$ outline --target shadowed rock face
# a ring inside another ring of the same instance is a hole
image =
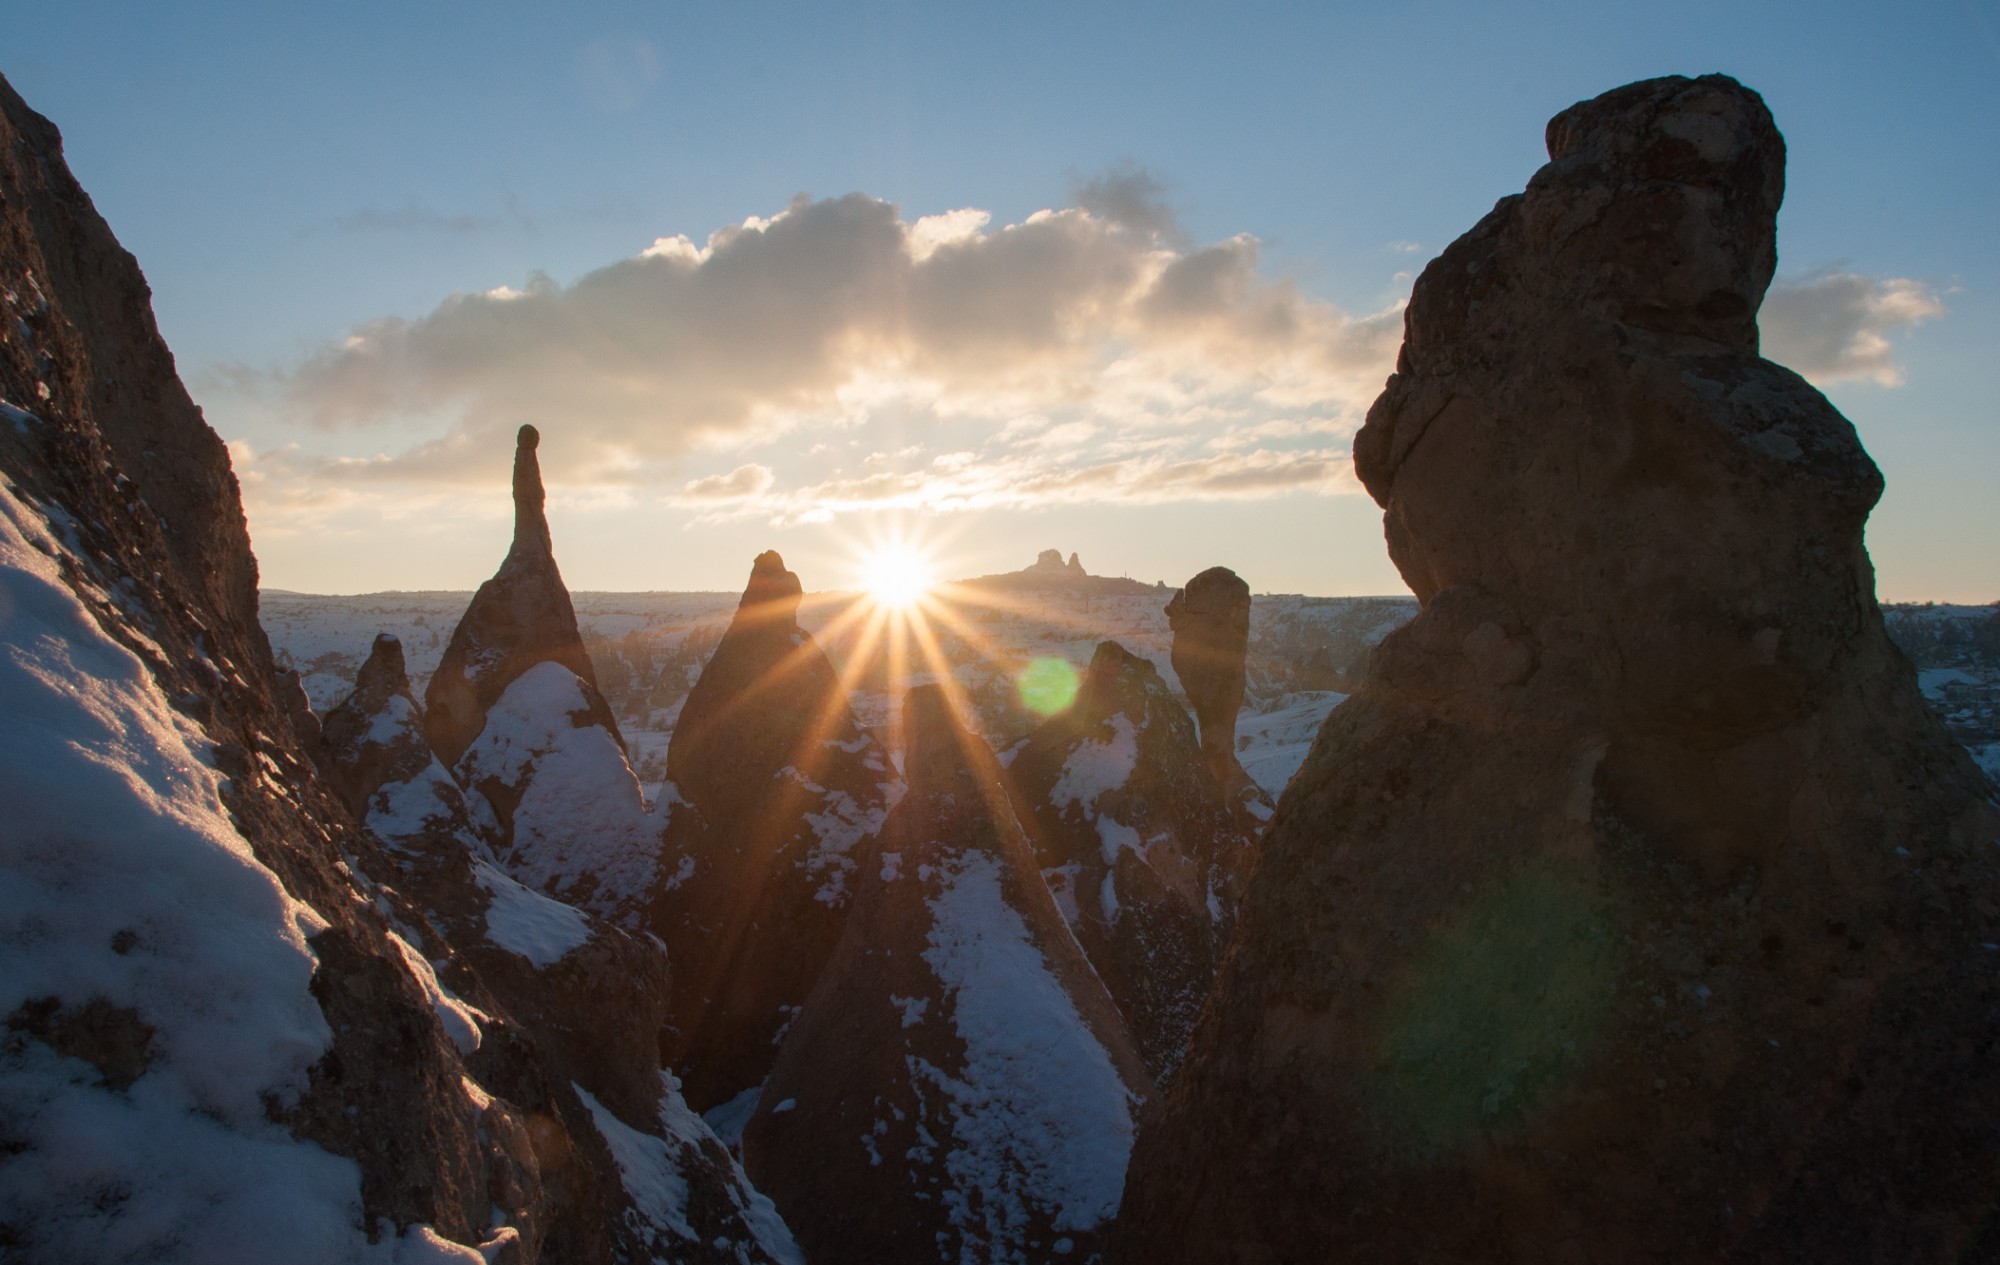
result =
[[[1137,1148],[1120,1223],[1122,1260],[1945,1260],[2000,1251],[1982,1217],[1999,1172],[2000,986],[1983,945],[2000,940],[1999,826],[1976,771],[1922,705],[1910,667],[1884,636],[1861,528],[1883,485],[1850,426],[1808,383],[1757,356],[1755,311],[1771,275],[1784,146],[1761,100],[1730,79],[1636,83],[1565,111],[1549,125],[1550,163],[1428,267],[1413,291],[1400,364],[1356,439],[1357,472],[1383,508],[1390,554],[1424,606],[1378,648],[1362,686],[1334,713],[1279,807],[1226,964],[1173,1093]]]
[[[698,809],[708,828],[671,837],[650,924],[668,944],[676,971],[672,1024],[663,1044],[668,1063],[680,1072],[690,1102],[703,1111],[761,1082],[777,1055],[775,1041],[807,996],[839,940],[850,903],[858,843],[877,829],[900,784],[878,742],[853,718],[844,684],[814,640],[796,624],[802,585],[775,551],[758,555],[737,612],[683,707],[668,751],[668,770],[679,792]]]
[[[1204,767],[1192,719],[1151,663],[1107,641],[1098,647],[1072,706],[1034,730],[1008,767],[1012,783],[1032,814],[1037,860],[1065,918],[1129,1025],[1151,1078],[1165,1086],[1182,1057],[1231,925],[1252,850]]]
[[[747,1164],[760,1187],[776,1201],[814,1265],[1091,1259],[1114,1209],[1134,1122],[1149,1088],[1118,1015],[1044,888],[996,759],[956,718],[940,686],[910,690],[905,717],[907,790],[859,875],[855,908],[836,953],[789,1034],[744,1137]]]
[[[1251,600],[1248,585],[1227,567],[1213,567],[1196,575],[1170,599],[1165,609],[1173,635],[1171,662],[1194,711],[1199,727],[1202,750],[1218,786],[1228,792],[1245,778],[1234,755],[1234,725],[1244,697]]]
[[[519,430],[513,475],[515,534],[508,554],[495,575],[480,587],[458,625],[426,690],[426,730],[430,744],[447,766],[453,768],[484,727],[487,713],[511,683],[539,663],[558,662],[585,683],[591,703],[591,722],[602,726],[623,744],[614,716],[598,694],[594,669],[582,644],[571,600],[553,556],[537,455],[539,435],[534,426],[524,426]]]

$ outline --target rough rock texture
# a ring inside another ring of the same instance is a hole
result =
[[[564,1179],[548,1185],[537,1228],[548,1261],[647,1260],[667,1251],[676,1260],[724,1262],[786,1260],[793,1246],[770,1203],[750,1188],[732,1158],[660,1075],[657,1034],[666,1015],[669,973],[665,951],[654,938],[625,932],[582,910],[521,885],[502,868],[476,826],[469,801],[429,748],[396,637],[383,634],[357,675],[356,691],[325,716],[328,776],[378,839],[395,869],[393,885],[425,911],[426,919],[404,933],[434,966],[443,985],[481,1010],[483,1037],[468,1065],[486,1092],[502,1096],[525,1123],[537,1156]],[[680,1183],[680,1199],[669,1208],[628,1194],[620,1155],[633,1149],[649,1152],[660,1173]]]
[[[1253,849],[1205,771],[1193,720],[1152,664],[1111,641],[1099,644],[1072,706],[1035,729],[1013,758],[1008,774],[1032,816],[1038,864],[1065,918],[1125,1018],[1151,1077],[1163,1087],[1179,1065],[1228,934]]]
[[[776,1224],[660,1081],[647,1032],[569,1030],[603,992],[658,1001],[657,952],[599,932],[546,970],[546,1011],[501,978],[531,968],[490,945],[455,952],[440,927],[494,926],[499,891],[483,909],[462,892],[466,852],[420,858],[365,831],[308,754],[257,621],[255,571],[224,449],[187,400],[153,324],[143,280],[63,166],[56,131],[0,82],[0,705],[0,1098],[0,1256],[11,1262],[259,1260],[278,1252],[293,1265],[597,1262],[658,1256],[719,1261],[796,1259]],[[387,678],[388,650],[371,665],[369,697],[407,706],[409,725],[335,725],[343,740],[414,749],[420,770],[450,785],[422,748],[406,683]],[[373,805],[401,758],[361,752],[342,790]],[[697,1235],[646,1234],[677,1179]],[[659,1122],[655,1150],[622,1121]],[[493,988],[470,966],[476,953],[494,959]],[[592,1108],[571,1077],[604,1093]]]
[[[892,812],[861,876],[855,908],[837,953],[788,1036],[743,1139],[747,1166],[787,1217],[814,1265],[957,1261],[1008,1263],[1091,1259],[1115,1206],[1146,1078],[1117,1013],[1044,888],[996,759],[953,715],[940,687],[912,689],[905,708],[907,794]]]
[[[758,555],[739,608],[681,711],[668,751],[668,774],[708,825],[705,832],[684,831],[671,840],[652,925],[669,946],[676,972],[674,1011],[665,1050],[697,1109],[706,1110],[761,1082],[776,1056],[776,1039],[809,993],[839,940],[849,908],[857,842],[877,829],[901,785],[876,739],[853,718],[844,684],[814,640],[796,624],[802,586],[776,552]]]
[[[1248,585],[1232,571],[1218,565],[1196,575],[1170,599],[1165,609],[1173,635],[1171,661],[1196,717],[1203,753],[1217,785],[1228,790],[1247,780],[1235,758],[1235,723],[1244,698],[1251,598]]]
[[[1550,163],[1428,267],[1413,292],[1400,365],[1356,440],[1357,471],[1383,507],[1391,555],[1424,605],[1416,620],[1383,641],[1359,690],[1332,715],[1279,807],[1231,949],[1172,1096],[1139,1145],[1122,1217],[1122,1260],[1946,1260],[2000,1255],[1988,1209],[2000,1168],[2000,994],[1996,815],[1971,764],[1923,707],[1910,666],[1885,638],[1861,530],[1883,484],[1846,421],[1800,377],[1757,357],[1755,313],[1772,272],[1784,146],[1761,99],[1715,75],[1638,83],[1563,111],[1548,127]]]
[[[486,713],[517,678],[540,663],[561,663],[588,686],[593,720],[622,742],[614,716],[598,694],[594,670],[581,640],[571,599],[554,560],[536,451],[540,440],[535,426],[522,426],[518,434],[513,479],[515,530],[511,548],[495,575],[480,587],[459,623],[425,692],[428,741],[446,766],[454,768],[485,725]]]
[[[289,1224],[296,1261],[347,1260],[403,1242],[419,1260],[434,1237],[535,1256],[531,1220],[541,1181],[524,1135],[466,1094],[463,1064],[383,917],[409,911],[365,875],[381,858],[307,760],[280,700],[256,608],[256,571],[225,449],[189,401],[153,322],[145,282],[63,164],[57,131],[0,81],[0,551],[8,652],[0,671],[0,794],[9,822],[0,835],[0,1013],[8,1016],[0,1056],[0,1254],[26,1262],[83,1260],[179,1254],[224,1259],[255,1225]],[[74,1150],[79,1112],[98,1122],[104,1145],[83,1165]]]

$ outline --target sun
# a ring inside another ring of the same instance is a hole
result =
[[[935,581],[931,566],[926,559],[906,547],[890,545],[877,549],[864,558],[862,566],[863,587],[878,606],[894,609],[906,609],[915,605],[928,593]]]

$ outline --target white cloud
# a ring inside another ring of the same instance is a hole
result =
[[[713,475],[689,481],[683,487],[678,499],[689,502],[713,502],[742,500],[764,493],[772,486],[775,476],[770,467],[755,463],[746,463],[725,474]]]
[[[563,286],[538,273],[519,286],[453,296],[419,319],[387,318],[361,327],[262,383],[292,418],[328,430],[386,424],[407,430],[429,418],[432,434],[377,464],[328,464],[328,477],[403,478],[414,482],[487,481],[506,465],[514,427],[531,421],[561,436],[543,454],[554,480],[669,480],[693,453],[744,451],[796,427],[858,426],[887,408],[914,411],[932,420],[1046,418],[1051,426],[1187,426],[1228,410],[1298,406],[1358,416],[1389,370],[1401,328],[1399,308],[1357,319],[1259,274],[1257,243],[1247,235],[1189,251],[1162,246],[1154,234],[1080,208],[1044,211],[996,230],[985,212],[967,209],[905,223],[894,206],[859,194],[793,205],[714,233],[703,247],[675,236]]]
[[[1879,279],[1841,272],[1824,272],[1772,285],[1759,316],[1763,355],[1819,383],[1845,379],[1868,379],[1884,386],[1902,385],[1904,375],[1894,359],[1891,335],[1944,313],[1944,305],[1935,292],[1923,282],[1901,278]]]

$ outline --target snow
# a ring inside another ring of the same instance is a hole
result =
[[[571,719],[589,707],[581,680],[562,664],[544,661],[512,681],[488,714],[485,726],[461,760],[457,770],[461,784],[472,788],[489,778],[522,791],[513,813],[513,845],[504,860],[509,871],[526,885],[561,896],[587,875],[597,880],[588,902],[600,912],[612,915],[648,894],[659,868],[659,824],[647,813],[639,784],[614,736],[600,725],[576,726]]]
[[[1255,782],[1275,798],[1280,795],[1303,762],[1326,719],[1348,696],[1332,692],[1303,692],[1287,696],[1276,710],[1240,718],[1237,726],[1239,763]],[[1267,818],[1269,809],[1257,815]]]
[[[635,1129],[623,1122],[580,1086],[571,1084],[619,1165],[622,1184],[645,1225],[641,1227],[648,1241],[660,1247],[660,1231],[686,1242],[696,1241],[696,1234],[688,1219],[690,1186],[682,1171],[682,1159],[702,1152],[705,1142],[722,1150],[722,1142],[705,1121],[688,1108],[671,1075],[663,1073],[660,1115],[665,1138]],[[780,1265],[804,1265],[804,1258],[771,1201],[753,1188],[732,1161],[725,1191],[759,1249]],[[716,1240],[715,1247],[734,1247],[738,1261],[750,1261],[749,1245]]]
[[[622,1184],[638,1213],[655,1227],[667,1230],[683,1240],[695,1240],[696,1234],[686,1217],[690,1190],[664,1140],[627,1125],[574,1082],[571,1087],[592,1114],[593,1120],[619,1166]]]
[[[481,1023],[491,1021],[489,1016],[459,999],[441,984],[431,963],[400,934],[390,931],[389,938],[398,949],[406,967],[418,983],[448,1036],[461,1055],[469,1056],[478,1050],[482,1039]]]
[[[590,940],[589,921],[580,910],[528,888],[490,864],[475,861],[474,879],[492,895],[485,914],[487,940],[499,947],[529,961],[535,968],[547,968]]]
[[[1083,1230],[1099,1225],[1116,1212],[1133,1137],[1132,1096],[1033,940],[1022,916],[1006,902],[997,860],[974,851],[945,864],[939,888],[929,901],[933,922],[924,959],[942,983],[965,1054],[962,1080],[918,1059],[918,1070],[945,1093],[951,1105],[953,1146],[944,1163],[952,1185],[942,1196],[953,1224],[965,1237],[968,1251],[997,1262],[1022,1259],[1013,1245],[1031,1210],[1046,1210],[1059,1230]]]
[[[740,1153],[743,1132],[754,1113],[761,1097],[762,1084],[749,1088],[703,1114],[703,1121],[732,1153]]]
[[[105,633],[59,575],[61,544],[44,530],[40,515],[10,490],[0,490],[0,796],[7,809],[0,862],[0,1014],[15,1014],[25,1002],[53,998],[70,1014],[96,1000],[150,1027],[143,1070],[124,1090],[113,1089],[93,1066],[28,1037],[0,1049],[0,1128],[10,1150],[0,1168],[0,1222],[15,1229],[8,1259],[25,1262],[259,1262],[280,1242],[289,1263],[370,1261],[417,1265],[482,1259],[420,1227],[369,1245],[360,1228],[360,1175],[355,1163],[292,1136],[270,1113],[296,1101],[331,1035],[308,986],[317,964],[306,939],[327,924],[258,862],[221,803],[207,738],[173,709],[141,661]]]
[[[1136,767],[1138,755],[1137,732],[1132,720],[1121,713],[1111,717],[1112,736],[1107,740],[1080,742],[1070,753],[1051,792],[1051,802],[1057,805],[1078,804],[1088,811],[1105,792],[1124,785]]]
[[[1919,687],[1926,699],[1935,702],[1942,702],[1945,697],[1945,687],[1953,684],[1977,686],[1983,683],[1977,677],[1956,668],[1925,668],[1918,672]]]

